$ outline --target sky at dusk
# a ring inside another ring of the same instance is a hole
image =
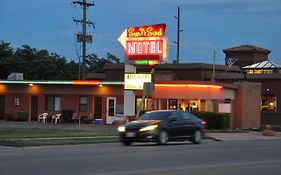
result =
[[[93,43],[87,46],[87,54],[95,53],[100,57],[105,57],[107,52],[109,52],[123,60],[124,55],[122,47],[117,40],[125,28],[129,27],[161,23],[166,23],[166,36],[168,39],[168,58],[171,63],[176,57],[176,42],[177,20],[173,17],[177,15],[177,6],[181,7],[181,34],[180,63],[212,63],[213,52],[216,50],[216,59],[218,64],[224,64],[224,54],[221,49],[233,47],[245,44],[249,44],[272,50],[269,59],[281,65],[281,0],[117,0],[94,0],[95,6],[88,8],[87,13],[87,19],[95,22],[95,29],[91,27],[87,27],[87,32],[93,35]],[[78,57],[81,56],[81,44],[76,43],[75,34],[82,30],[81,25],[77,25],[73,22],[73,18],[78,19],[82,19],[82,8],[78,5],[73,5],[71,0],[10,0],[8,1],[0,0],[0,40],[11,43],[12,48],[18,48],[25,44],[37,49],[46,49],[51,53],[56,53],[69,59],[78,61]]]

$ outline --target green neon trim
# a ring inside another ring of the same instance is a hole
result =
[[[4,81],[0,81],[0,83],[7,84],[71,84],[71,82],[69,81],[15,81],[8,80]]]
[[[124,85],[124,82],[100,82],[97,84],[104,85]]]
[[[135,60],[135,62],[134,63],[138,65],[145,65],[149,64],[149,61],[147,60]]]

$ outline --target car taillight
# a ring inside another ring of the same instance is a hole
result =
[[[202,120],[201,121],[201,125],[206,125],[207,124],[206,121]]]

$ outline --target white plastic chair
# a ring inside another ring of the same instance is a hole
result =
[[[52,116],[52,123],[54,121],[55,124],[59,123],[57,122],[60,121],[61,114],[56,114]]]
[[[72,120],[76,121],[74,120],[77,120],[80,124],[80,121],[81,117],[79,113],[75,112],[72,114]]]
[[[87,120],[90,121],[91,121],[91,123],[95,124],[95,118],[94,113],[89,113]]]
[[[39,115],[38,120],[39,122],[43,121],[41,122],[46,123],[47,118],[48,114],[49,113],[41,113],[43,114]]]

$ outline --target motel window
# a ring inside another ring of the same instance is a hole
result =
[[[264,70],[264,74],[272,74],[273,72],[273,70]]]
[[[87,110],[87,96],[80,96],[80,100],[79,109],[80,112],[86,112]]]
[[[147,108],[148,112],[150,110],[152,110],[152,99],[150,98],[146,98],[143,103],[142,106],[141,112],[142,111],[146,111]],[[141,103],[142,99],[143,98],[136,98],[136,109],[137,111]]]
[[[271,69],[248,69],[250,70],[246,70],[248,74],[272,74],[273,72],[273,70]]]
[[[253,70],[247,70],[248,75],[249,74],[253,74],[254,73]]]
[[[178,108],[178,100],[176,99],[169,99],[168,103],[169,101],[169,109],[172,109],[173,110]]]
[[[60,111],[61,109],[61,98],[58,96],[46,96],[46,111]]]
[[[254,69],[254,74],[262,74],[263,72],[263,70],[257,69],[255,71]]]
[[[261,110],[264,111],[272,111],[276,112],[277,108],[277,98],[273,95],[265,95],[261,97],[263,98],[262,99]]]

